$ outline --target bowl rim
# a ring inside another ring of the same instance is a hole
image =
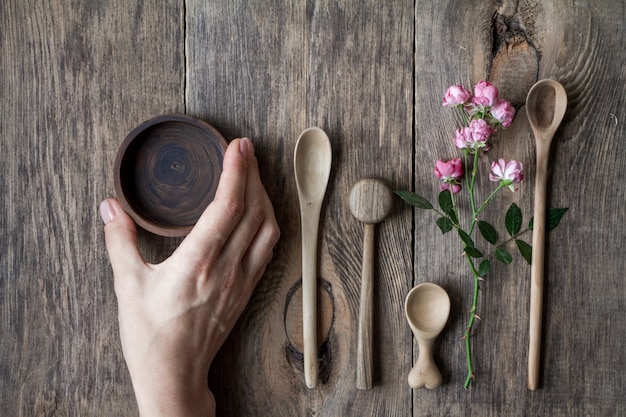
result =
[[[148,129],[159,124],[170,122],[181,122],[193,125],[211,133],[216,139],[222,150],[222,157],[228,145],[226,141],[216,128],[204,120],[184,114],[163,114],[151,118],[141,123],[129,132],[118,148],[114,164],[114,187],[118,200],[125,211],[135,222],[139,226],[145,230],[154,234],[165,237],[181,237],[185,236],[190,232],[194,225],[169,225],[153,222],[151,219],[144,216],[134,208],[124,193],[122,183],[121,173],[123,160],[129,148],[142,133]]]

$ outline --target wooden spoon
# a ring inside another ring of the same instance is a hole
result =
[[[303,345],[305,380],[307,387],[314,388],[317,384],[318,378],[317,355],[317,267],[318,232],[321,208],[330,174],[332,155],[331,145],[328,137],[322,129],[312,127],[302,132],[296,144],[294,154],[294,170],[300,206],[302,242],[302,300],[303,322]]]
[[[349,198],[350,209],[354,217],[364,223],[364,239],[362,269],[362,275],[358,329],[356,384],[357,389],[370,389],[372,385],[372,375],[373,361],[372,356],[373,334],[373,324],[372,320],[373,310],[374,245],[375,241],[375,225],[383,220],[390,212],[393,202],[393,192],[387,184],[377,179],[371,178],[366,178],[358,181],[352,188]]]
[[[440,372],[433,360],[432,351],[433,342],[443,329],[448,319],[450,310],[450,300],[446,290],[433,283],[422,283],[413,288],[406,297],[405,304],[405,311],[408,322],[418,343],[419,349],[418,359],[408,375],[408,384],[415,389],[425,387],[430,390],[442,384],[442,377]]]
[[[567,95],[561,84],[553,80],[545,79],[536,83],[529,91],[526,102],[526,112],[535,137],[536,145],[536,167],[532,248],[533,248],[531,268],[530,311],[528,366],[528,388],[534,390],[538,387],[541,339],[544,268],[545,225],[548,164],[551,142],[555,133],[563,118],[567,107]]]

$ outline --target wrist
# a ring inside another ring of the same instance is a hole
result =
[[[215,416],[215,400],[213,395],[207,387],[201,390],[192,389],[187,384],[183,389],[169,390],[165,389],[147,390],[135,390],[136,399],[139,411],[139,415],[143,417],[172,417]]]
[[[215,416],[215,402],[213,394],[208,388],[207,373],[202,373],[188,369],[174,368],[166,365],[155,367],[158,369],[149,369],[139,375],[134,375],[131,371],[131,377],[140,416],[153,417],[165,416],[170,417],[185,416]]]

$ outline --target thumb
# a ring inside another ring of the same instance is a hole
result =
[[[106,245],[116,281],[122,277],[129,275],[136,276],[139,269],[143,269],[146,264],[138,248],[136,227],[133,221],[122,208],[118,201],[114,199],[106,199],[100,203],[100,214],[105,225],[104,229]]]

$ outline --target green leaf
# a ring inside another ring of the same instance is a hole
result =
[[[453,210],[449,213],[447,213],[449,216],[452,222],[457,225],[459,224],[458,218],[455,210]]]
[[[550,231],[557,227],[560,221],[564,215],[568,210],[568,208],[550,208],[547,213],[548,223],[547,230]]]
[[[461,239],[465,244],[467,246],[473,248],[475,247],[475,245],[471,237],[471,236],[461,229],[458,229],[458,233]]]
[[[547,211],[547,231],[550,231],[557,227],[560,221],[564,215],[568,210],[568,208],[549,208]],[[534,217],[529,221],[529,227],[531,230],[533,229]]]
[[[479,258],[483,257],[483,256],[482,252],[474,247],[471,247],[467,246],[464,248],[464,252],[471,257],[475,258]]]
[[[439,217],[436,222],[442,233],[443,234],[447,233],[448,232],[453,229],[453,224],[449,217]]]
[[[532,262],[532,249],[531,245],[521,240],[517,239],[515,241],[518,248],[521,254],[528,263],[529,264],[533,263]]]
[[[449,190],[445,190],[441,191],[438,197],[439,205],[443,212],[449,215],[450,215],[450,213],[454,212],[452,199],[452,195]]]
[[[478,272],[479,276],[483,277],[487,275],[491,268],[491,264],[489,260],[488,259],[484,259],[480,264]]]
[[[396,190],[395,193],[406,202],[412,206],[417,208],[424,209],[433,209],[432,204],[428,200],[421,196],[417,194],[410,191],[400,190]]]
[[[496,244],[498,237],[497,232],[493,226],[489,223],[484,221],[478,221],[478,227],[480,232],[485,239],[490,243],[494,245]]]
[[[495,255],[496,259],[503,263],[508,265],[512,262],[513,258],[511,254],[505,250],[501,248],[497,248],[495,252]]]
[[[519,207],[513,202],[507,211],[505,218],[505,223],[506,229],[510,236],[513,236],[519,232],[521,228],[522,220],[522,213]]]

